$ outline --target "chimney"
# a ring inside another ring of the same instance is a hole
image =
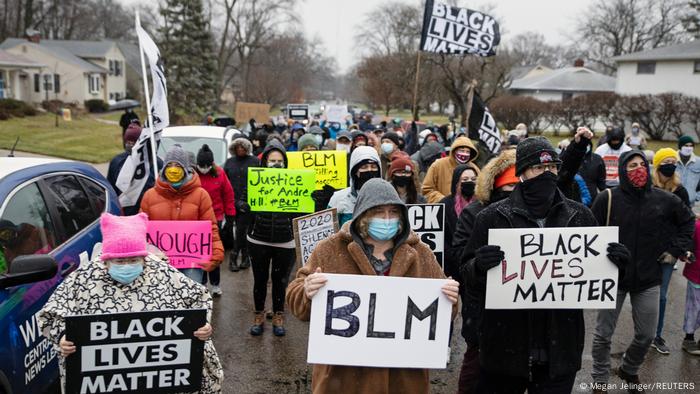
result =
[[[584,60],[580,58],[577,58],[574,63],[574,67],[584,67]]]
[[[41,35],[39,31],[32,29],[27,29],[25,33],[28,41],[34,43],[39,44],[41,39]]]

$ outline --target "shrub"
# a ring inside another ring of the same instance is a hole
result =
[[[0,99],[0,113],[2,113],[2,116],[0,116],[0,120],[5,120],[11,117],[18,117],[33,116],[37,113],[36,109],[32,106],[22,101],[11,99]]]
[[[92,100],[87,100],[83,103],[89,112],[94,113],[101,112],[105,112],[109,109],[109,105],[104,101],[100,99],[90,99]]]

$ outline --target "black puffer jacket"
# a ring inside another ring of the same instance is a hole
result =
[[[459,267],[461,260],[461,256],[462,248],[453,246],[453,236],[456,229],[458,218],[455,209],[455,197],[456,191],[461,175],[466,170],[473,168],[465,163],[457,166],[453,172],[451,187],[451,194],[443,198],[439,203],[445,204],[445,222],[444,245],[444,260],[445,266],[444,268],[446,276],[450,276],[456,279],[459,275]]]
[[[465,280],[468,288],[478,289],[478,304],[467,307],[480,309],[481,317],[478,333],[481,367],[490,372],[526,378],[530,375],[529,362],[533,338],[537,336],[544,339],[549,347],[544,349],[547,353],[550,376],[560,376],[574,373],[581,368],[581,358],[584,346],[584,324],[583,313],[581,309],[513,310],[484,310],[484,304],[486,285],[486,275],[477,271],[474,262],[475,251],[488,243],[488,231],[493,228],[531,228],[539,226],[529,213],[518,185],[507,199],[491,204],[482,210],[477,216],[470,240],[465,250],[464,259]],[[557,191],[553,204],[546,218],[545,227],[574,227],[595,226],[596,222],[590,210],[581,204],[565,198],[561,192]]]
[[[598,194],[598,190],[602,191],[607,188],[605,180],[606,174],[605,165],[602,158],[591,150],[592,151],[587,152],[580,167],[578,172],[584,180],[591,195],[592,201],[594,201]]]
[[[259,241],[271,243],[284,243],[294,239],[292,221],[292,219],[302,215],[278,212],[254,212],[252,225],[249,226],[249,236]],[[277,140],[271,140],[265,148],[262,154],[260,166],[267,167],[267,160],[270,153],[275,150],[281,152],[284,157],[284,167],[287,168],[287,160],[286,151],[283,145]]]
[[[612,199],[609,224],[613,226],[619,226],[619,239],[631,252],[631,263],[620,272],[619,288],[630,292],[638,292],[660,284],[662,279],[661,266],[657,259],[666,251],[676,257],[692,249],[692,240],[695,222],[693,213],[676,195],[651,186],[651,179],[649,178],[644,188],[636,188],[631,185],[627,176],[626,163],[636,156],[640,156],[649,165],[642,151],[634,150],[625,153],[620,157],[619,166],[620,186],[611,189]],[[607,221],[608,192],[599,194],[592,206],[592,210],[599,224],[604,226]]]
[[[230,145],[229,150],[232,156],[225,163],[224,170],[233,188],[236,202],[236,210],[240,212],[237,214],[251,212],[247,205],[247,180],[249,167],[256,167],[260,164],[256,156],[252,156],[253,148],[252,144],[245,136],[239,136],[234,139]],[[236,156],[235,149],[240,146],[246,150],[247,155],[243,157]],[[244,203],[244,209],[240,209]]]

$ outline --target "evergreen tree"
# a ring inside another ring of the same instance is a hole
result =
[[[682,22],[686,30],[690,33],[696,38],[700,38],[700,0],[689,0],[688,3],[690,10],[686,17],[682,18]]]
[[[164,61],[168,86],[168,101],[172,119],[176,119],[178,115],[202,115],[213,110],[218,101],[216,95],[216,74],[217,70],[213,47],[213,40],[203,8],[202,0],[166,0],[160,11],[164,19],[164,24],[160,31],[163,41],[161,50]]]

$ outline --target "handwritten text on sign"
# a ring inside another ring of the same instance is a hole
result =
[[[295,241],[297,252],[297,257],[302,265],[306,264],[317,244],[321,241],[329,237],[337,232],[339,227],[337,213],[335,207],[312,214],[296,218],[293,221]]]
[[[206,323],[206,309],[193,310],[165,311],[108,314],[100,315],[70,316],[66,318],[66,338],[76,344],[77,352],[66,359],[66,392],[73,393],[164,393],[197,391],[201,386],[204,342],[194,337],[193,332]]]
[[[411,229],[420,237],[422,242],[429,246],[434,253],[439,264],[444,267],[444,234],[445,204],[407,204],[409,221]]]
[[[147,242],[157,247],[168,256],[170,264],[178,269],[197,268],[202,268],[198,263],[210,261],[212,254],[212,221],[149,221],[148,225]]]
[[[311,319],[309,328],[308,363],[317,364],[407,368],[446,368],[447,352],[452,305],[440,290],[447,280],[376,276],[326,274],[328,282],[312,299]]]
[[[315,170],[300,170],[269,168],[248,168],[248,202],[252,211],[265,212],[314,212],[314,202],[311,195],[315,188]]]
[[[498,266],[491,269],[487,274],[486,309],[608,309],[615,308],[617,287],[618,269],[607,257],[607,243],[618,241],[618,227],[573,227],[562,228],[489,229],[489,245],[499,245],[505,254],[505,260]]]
[[[290,169],[311,169],[316,171],[316,183],[315,188],[319,190],[328,185],[336,189],[344,189],[347,185],[347,160],[345,151],[308,151],[304,152],[291,152],[287,153],[288,160]]]

